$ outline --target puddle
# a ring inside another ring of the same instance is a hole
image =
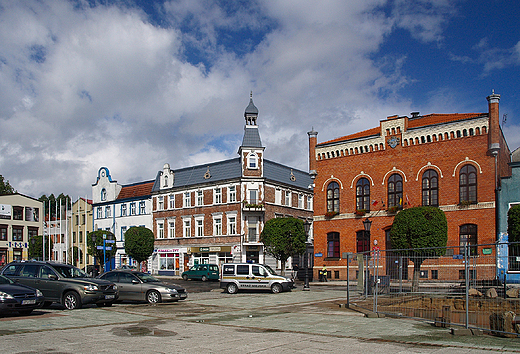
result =
[[[128,326],[126,327],[117,327],[112,329],[112,333],[117,336],[123,337],[132,336],[149,336],[164,337],[173,336],[177,335],[177,332],[159,329],[153,327],[137,326]]]

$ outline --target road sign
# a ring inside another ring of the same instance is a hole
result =
[[[105,240],[105,243],[114,243],[117,241],[113,240]]]
[[[98,251],[99,250],[103,250],[105,247],[105,250],[112,250],[112,247],[110,246],[102,247],[104,246],[97,246]]]
[[[105,247],[101,246],[97,246],[96,248],[100,250],[101,250]]]

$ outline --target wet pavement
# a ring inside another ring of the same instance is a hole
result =
[[[145,304],[117,304],[110,308],[91,307],[67,312],[59,308],[43,309],[35,312],[33,316],[0,318],[0,352],[5,353],[117,353],[121,352],[160,353],[206,352],[210,353],[317,352],[343,352],[350,353],[367,351],[375,353],[488,353],[496,351],[520,353],[520,338],[503,338],[485,335],[481,336],[453,336],[447,328],[434,327],[431,323],[404,319],[386,318],[367,318],[361,313],[339,306],[345,303],[346,293],[342,287],[331,284],[316,286],[311,285],[311,291],[302,291],[301,287],[290,292],[275,295],[263,292],[228,294],[218,289],[209,292],[191,293],[186,301],[153,306]]]

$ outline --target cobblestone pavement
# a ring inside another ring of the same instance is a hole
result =
[[[90,307],[72,311],[66,311],[59,308],[43,309],[35,312],[32,316],[0,318],[0,353],[176,353],[216,353],[313,352],[427,353],[488,353],[497,351],[520,353],[520,339],[488,336],[452,336],[449,329],[435,327],[429,323],[410,320],[389,318],[367,318],[360,313],[338,306],[345,302],[345,291],[329,286],[324,287],[311,287],[311,291],[295,290],[277,295],[266,293],[241,293],[230,295],[219,290],[203,293],[191,293],[187,301],[153,306],[145,304],[119,304],[109,308]]]

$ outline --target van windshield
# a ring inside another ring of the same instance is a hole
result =
[[[269,273],[272,275],[277,275],[275,271],[269,266],[268,265],[264,265],[264,266],[268,272]]]

